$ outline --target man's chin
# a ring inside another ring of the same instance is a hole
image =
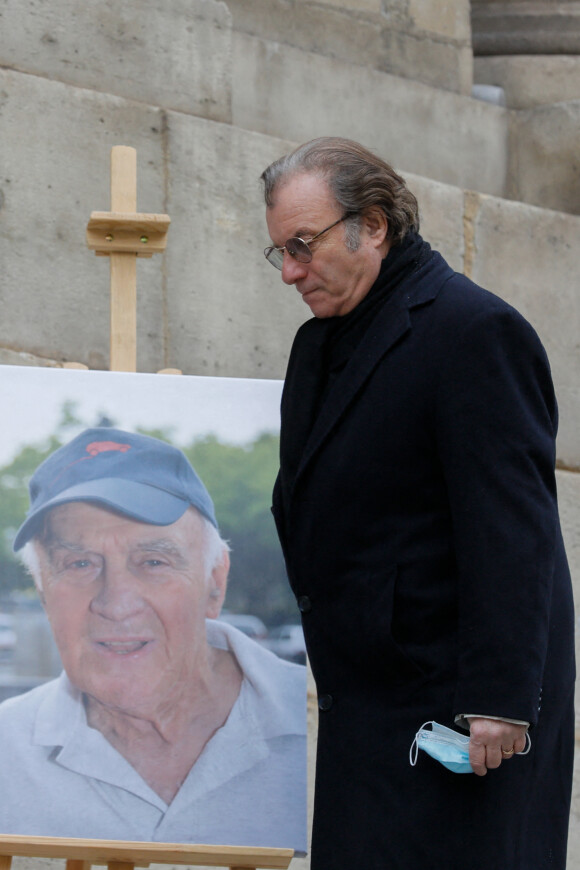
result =
[[[89,712],[98,710],[135,717],[146,717],[148,712],[151,712],[155,704],[153,699],[150,685],[143,685],[133,679],[125,681],[116,681],[107,685],[101,684],[86,686],[83,690]]]
[[[325,294],[317,290],[315,290],[302,295],[302,299],[309,308],[314,316],[321,319],[331,317],[334,313],[328,299],[325,298]]]
[[[123,651],[101,653],[90,663],[86,663],[73,673],[68,673],[69,679],[90,701],[105,707],[129,712],[138,708],[151,706],[152,698],[162,690],[158,680],[153,677],[156,669],[151,667],[152,663],[145,646],[144,651],[124,649]]]

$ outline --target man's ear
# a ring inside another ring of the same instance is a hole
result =
[[[227,583],[230,565],[229,552],[224,548],[221,558],[214,568],[209,579],[209,591],[206,609],[206,618],[217,618],[223,605],[227,589]]]
[[[364,211],[362,218],[363,226],[373,247],[379,248],[386,242],[388,231],[388,221],[383,209],[378,206],[372,206]]]

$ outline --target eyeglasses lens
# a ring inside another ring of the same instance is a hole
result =
[[[307,243],[295,236],[294,238],[288,239],[286,243],[286,249],[291,256],[299,262],[304,263],[309,263],[312,259],[312,253]]]
[[[265,249],[264,253],[268,261],[275,267],[279,270],[283,269],[282,268],[283,262],[283,252],[277,248],[273,247],[270,247]]]
[[[312,253],[307,243],[295,236],[294,238],[288,239],[283,249],[272,247],[266,248],[264,253],[268,261],[280,271],[283,265],[284,249],[297,261],[303,263],[309,263],[312,259]]]

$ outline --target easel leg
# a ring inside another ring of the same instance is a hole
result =
[[[0,855],[0,870],[10,870],[12,860],[12,856]]]
[[[136,371],[136,255],[129,253],[110,253],[111,295],[111,332],[110,337],[111,359],[110,369],[114,371]],[[115,146],[111,152],[111,212],[130,213],[136,212],[137,202],[137,183],[136,152],[134,148]]]
[[[136,371],[136,254],[127,253],[111,253],[110,258],[111,292],[110,327],[110,367],[112,371]]]
[[[135,866],[134,862],[110,861],[108,864],[108,870],[134,870]]]

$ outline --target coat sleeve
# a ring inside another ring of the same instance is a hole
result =
[[[547,356],[533,328],[514,310],[498,300],[486,310],[479,311],[455,337],[442,370],[437,399],[437,428],[438,448],[448,493],[458,574],[459,663],[454,712],[485,711],[490,715],[536,722],[548,642],[551,597],[559,527],[555,478],[555,442],[557,411]]]

